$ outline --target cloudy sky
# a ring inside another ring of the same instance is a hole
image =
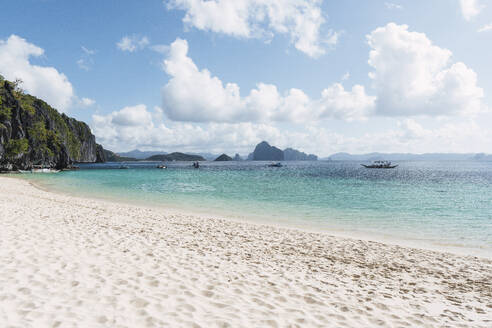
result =
[[[52,0],[3,1],[0,13],[0,74],[9,79],[22,78],[26,91],[46,100],[56,108],[90,125],[99,143],[114,151],[127,151],[133,149],[174,151],[204,151],[248,154],[257,142],[265,140],[280,147],[290,146],[323,156],[342,151],[354,153],[381,152],[492,152],[492,0],[400,0],[388,1],[344,0],[96,0],[74,1]]]

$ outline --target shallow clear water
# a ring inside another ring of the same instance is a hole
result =
[[[422,162],[401,162],[399,168],[388,170],[365,169],[356,162],[286,162],[283,168],[269,168],[265,162],[250,162],[204,163],[199,170],[191,168],[190,163],[170,163],[167,170],[155,169],[156,163],[129,163],[130,169],[118,170],[119,164],[101,164],[83,165],[81,170],[56,174],[35,174],[23,176],[51,189],[81,195],[87,195],[180,208],[267,222],[285,224],[317,230],[336,231],[351,235],[373,236],[377,239],[386,239],[398,241],[411,241],[420,246],[439,246],[464,250],[466,254],[485,255],[492,254],[492,162]]]

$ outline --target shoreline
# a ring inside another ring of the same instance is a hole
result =
[[[325,226],[318,223],[313,225],[296,223],[288,219],[277,220],[273,222],[267,220],[267,216],[257,216],[245,214],[233,214],[220,211],[207,210],[207,211],[195,208],[185,208],[168,204],[158,204],[134,199],[132,200],[122,200],[116,197],[108,196],[99,197],[100,195],[94,196],[85,194],[77,194],[55,188],[51,189],[36,181],[25,179],[19,176],[6,177],[8,178],[19,179],[27,182],[34,187],[43,191],[67,196],[76,197],[92,200],[97,200],[111,203],[115,203],[155,209],[157,210],[162,209],[169,211],[173,211],[180,214],[210,218],[217,218],[234,222],[264,226],[296,230],[309,233],[320,233],[328,236],[381,243],[394,246],[398,246],[438,252],[443,253],[448,253],[461,256],[468,256],[481,258],[492,260],[492,252],[479,247],[470,247],[454,243],[440,243],[435,240],[427,239],[418,239],[399,236],[395,237],[388,234],[367,232],[342,229],[344,227]]]
[[[334,326],[453,326],[488,327],[492,322],[488,314],[492,308],[492,260],[334,236],[282,227],[194,215],[168,209],[137,206],[60,194],[39,189],[25,180],[11,177],[0,177],[1,206],[0,259],[4,264],[0,269],[0,324],[27,326],[97,327],[228,326]]]

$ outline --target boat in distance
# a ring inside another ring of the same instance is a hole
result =
[[[272,163],[267,166],[269,167],[280,167],[284,166],[279,162],[275,162],[277,163]]]
[[[374,161],[373,163],[368,165],[364,164],[362,164],[360,165],[366,168],[383,169],[390,169],[395,168],[399,165],[395,164],[393,164],[389,161]]]

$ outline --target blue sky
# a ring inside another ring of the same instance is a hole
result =
[[[361,153],[374,151],[393,152],[492,152],[492,113],[492,66],[489,59],[492,47],[492,0],[381,1],[262,0],[212,1],[198,0],[96,1],[22,0],[2,3],[0,41],[0,73],[8,78],[22,77],[26,91],[45,99],[59,109],[89,124],[98,139],[107,148],[121,152],[135,148],[160,150],[209,151],[247,154],[257,142],[265,139],[281,147],[292,146],[324,156],[339,151]]]

